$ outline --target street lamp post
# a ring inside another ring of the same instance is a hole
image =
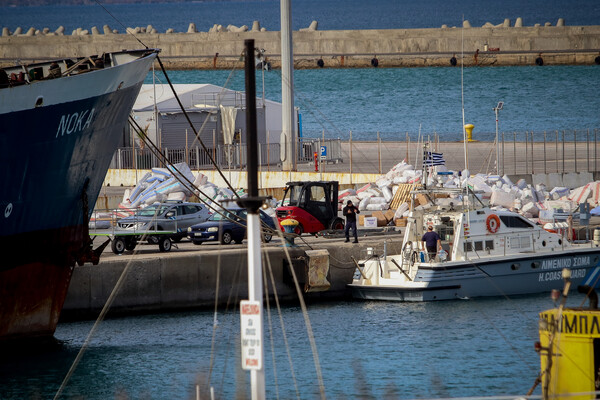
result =
[[[492,108],[495,113],[496,121],[496,135],[495,139],[496,145],[496,173],[498,176],[499,172],[499,139],[498,135],[499,121],[498,116],[499,112],[503,107],[503,101],[499,101],[496,107]]]

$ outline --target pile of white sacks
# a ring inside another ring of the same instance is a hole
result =
[[[216,207],[221,205],[221,201],[236,198],[234,192],[226,187],[220,187],[208,181],[208,177],[201,173],[194,175],[186,163],[180,163],[168,168],[154,168],[140,179],[134,189],[125,191],[122,201],[119,206],[119,213],[123,216],[129,215],[136,210],[158,202],[173,201],[188,201],[194,194],[202,202],[214,205]],[[190,187],[187,181],[192,182],[195,188],[200,190],[189,191],[186,186]],[[245,197],[244,189],[240,189],[236,194],[241,197]],[[236,208],[235,203],[225,203],[224,207]]]
[[[428,178],[427,186],[454,188],[463,187],[468,184],[482,201],[497,209],[506,209],[518,212],[527,218],[538,218],[551,221],[554,215],[572,213],[576,211],[580,203],[589,203],[592,209],[600,204],[600,181],[592,182],[585,185],[571,190],[565,187],[546,188],[543,184],[532,186],[522,179],[514,183],[506,176],[478,174],[471,177],[467,169],[458,174],[443,175],[431,174]],[[422,170],[415,170],[413,166],[403,161],[396,165],[388,172],[373,183],[365,185],[357,190],[349,189],[339,192],[339,207],[343,207],[349,199],[362,211],[383,211],[388,210],[391,202],[400,184],[422,183]],[[394,219],[407,216],[409,211],[409,205],[405,203],[399,206],[395,213]],[[447,172],[446,166],[437,166],[435,172]],[[438,199],[438,201],[450,200],[452,199]]]

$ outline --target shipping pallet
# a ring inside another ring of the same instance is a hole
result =
[[[405,202],[410,203],[410,192],[416,189],[416,184],[399,184],[396,192],[390,204],[390,209],[397,210],[399,206]]]

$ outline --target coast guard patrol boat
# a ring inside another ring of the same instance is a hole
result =
[[[564,232],[549,232],[517,213],[506,210],[494,210],[484,205],[468,187],[456,189],[438,188],[412,191],[411,210],[404,235],[401,254],[393,255],[373,256],[359,263],[353,282],[349,285],[355,298],[375,300],[412,301],[426,301],[493,296],[530,294],[549,291],[562,285],[561,270],[565,268],[570,269],[572,282],[578,284],[594,285],[600,276],[600,240],[578,243],[566,240]],[[429,260],[421,245],[421,237],[431,225],[440,237],[443,250],[433,260]]]

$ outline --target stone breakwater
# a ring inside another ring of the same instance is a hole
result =
[[[451,66],[453,56],[458,67],[461,63],[461,49],[464,49],[464,66],[470,66],[600,64],[600,26],[565,26],[560,22],[555,26],[522,26],[506,23],[475,28],[465,21],[464,29],[449,27],[425,29],[358,30],[318,31],[316,21],[308,28],[293,32],[294,67],[298,69],[307,68],[325,68]],[[12,64],[17,60],[26,63],[61,57],[74,57],[142,47],[136,37],[149,47],[162,49],[161,58],[168,69],[227,69],[243,67],[241,57],[245,39],[254,39],[257,47],[265,50],[264,55],[273,68],[280,67],[280,32],[265,31],[257,22],[251,30],[232,26],[229,30],[215,26],[208,32],[198,32],[191,26],[186,33],[158,33],[152,27],[127,29],[131,34],[119,34],[106,25],[102,33],[93,27],[91,33],[77,30],[71,35],[49,32],[48,28],[38,31],[31,27],[26,34],[11,32],[5,28],[0,39],[0,64],[5,65]]]

